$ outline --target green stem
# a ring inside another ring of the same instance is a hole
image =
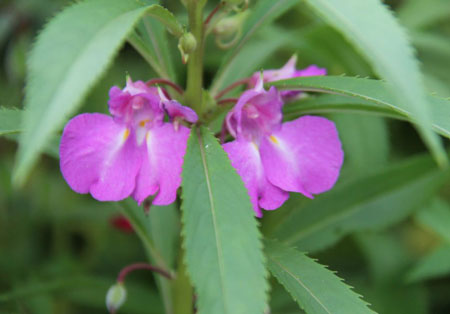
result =
[[[187,72],[187,87],[185,97],[186,103],[194,109],[200,117],[202,112],[203,72],[204,37],[203,11],[204,1],[200,0],[188,0],[187,5],[189,21],[189,30],[194,36],[197,42],[197,46],[194,52],[192,52],[189,56]]]
[[[168,270],[169,268],[166,262],[154,244],[150,237],[145,225],[143,225],[143,221],[145,221],[144,212],[142,208],[130,204],[129,200],[126,200],[120,203],[115,203],[121,211],[130,222],[132,224],[133,228],[143,244],[149,261],[157,266]],[[166,314],[172,314],[174,313],[172,301],[171,281],[161,276],[156,276],[156,281],[162,297]]]

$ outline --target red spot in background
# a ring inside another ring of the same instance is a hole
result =
[[[122,215],[115,215],[117,216],[113,216],[110,220],[111,225],[115,228],[125,233],[132,233],[135,231],[134,230],[129,220]]]

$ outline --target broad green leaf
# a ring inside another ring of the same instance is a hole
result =
[[[379,76],[388,82],[394,96],[403,107],[411,112],[416,119],[418,130],[427,145],[440,165],[446,164],[447,158],[439,137],[431,131],[431,119],[419,66],[404,32],[391,13],[380,0],[306,0],[306,3],[327,21],[331,25],[341,32],[366,58]]]
[[[0,107],[0,135],[4,135],[13,133],[17,133],[21,131],[22,129],[21,120],[23,112],[22,110],[16,109],[4,108]]]
[[[422,258],[411,270],[408,274],[406,278],[409,282],[414,282],[436,278],[450,275],[450,244],[446,244],[442,245],[429,254]]]
[[[243,26],[242,36],[236,45],[224,58],[211,87],[211,93],[214,97],[220,89],[223,88],[228,77],[233,75],[232,71],[239,65],[233,65],[234,63],[239,64],[242,60],[236,62],[234,59],[239,55],[241,50],[261,27],[268,24],[298,3],[298,0],[280,0],[276,1],[270,0],[259,0],[254,7],[250,8],[252,9]]]
[[[386,227],[403,219],[429,199],[449,176],[450,171],[439,170],[428,156],[421,156],[404,161],[385,169],[352,181],[341,184],[335,187],[330,191],[318,196],[307,205],[298,210],[293,210],[273,233],[274,237],[308,252],[323,249],[335,243],[345,235],[353,232],[367,230],[375,230]]]
[[[39,153],[53,132],[59,129],[66,120],[77,108],[87,93],[105,71],[131,31],[140,18],[147,14],[151,15],[165,21],[171,28],[177,29],[172,20],[168,20],[169,12],[158,5],[145,5],[150,2],[140,2],[132,0],[89,0],[73,5],[67,8],[50,21],[38,37],[28,60],[28,74],[25,103],[27,110],[24,115],[23,122],[27,132],[22,133],[15,169],[14,178],[16,183],[22,184],[28,172],[37,158]]]
[[[228,158],[216,139],[205,127],[192,129],[183,166],[182,197],[182,213],[184,244],[186,255],[187,270],[197,294],[198,313],[230,314],[239,313],[263,313],[267,302],[266,294],[268,289],[261,242],[257,224],[249,197],[241,179],[232,167]]]
[[[435,199],[427,206],[418,212],[416,213],[415,217],[417,222],[422,225],[426,228],[440,236],[443,240],[450,244],[450,205],[443,200],[439,199]]]
[[[450,2],[447,0],[408,0],[399,8],[398,12],[398,16],[400,20],[403,24],[409,28],[425,28],[442,21],[446,21],[450,16]]]
[[[368,313],[374,313],[360,297],[334,273],[313,259],[300,252],[274,241],[266,241],[266,247],[265,251],[267,258],[269,270],[286,289],[303,309],[309,314],[336,314],[340,313],[344,314],[351,313],[357,314]]]
[[[386,116],[402,118],[417,124],[417,118],[414,112],[402,103],[397,101],[397,99],[386,83],[376,80],[349,77],[329,76],[324,76],[320,77],[309,77],[297,78],[269,83],[269,85],[277,86],[281,89],[296,89],[300,90],[335,94],[345,96],[349,96],[364,100],[358,104],[353,101],[348,104],[342,104],[343,98],[339,99],[338,102],[332,101],[315,107],[313,102],[309,102],[305,110],[320,110],[323,112],[338,112],[342,110],[349,111],[362,111],[375,112]],[[440,134],[450,138],[450,105],[450,101],[441,98],[429,96],[427,99],[430,105],[433,129]],[[303,111],[302,101],[287,105],[284,111],[291,116],[296,110]]]

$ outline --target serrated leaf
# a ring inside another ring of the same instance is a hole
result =
[[[306,3],[327,21],[331,25],[342,33],[366,58],[379,76],[389,82],[391,90],[403,107],[408,109],[415,118],[418,130],[426,144],[440,165],[447,164],[447,157],[438,136],[431,131],[431,116],[427,101],[418,63],[413,54],[413,50],[406,37],[405,33],[386,6],[380,0],[306,0]]]
[[[417,124],[417,118],[412,110],[397,100],[387,84],[378,80],[366,79],[350,77],[330,76],[323,76],[321,77],[309,77],[297,78],[269,83],[268,85],[275,86],[281,89],[296,89],[306,91],[329,93],[357,98],[364,100],[357,105],[353,101],[348,104],[342,104],[342,99],[315,106],[310,101],[304,109],[301,101],[285,106],[284,112],[292,116],[295,111],[298,115],[303,110],[328,112],[338,112],[342,110],[351,111],[360,111],[375,112],[386,116],[404,119]],[[430,105],[432,124],[434,130],[444,136],[450,137],[450,102],[449,100],[436,97],[428,96],[428,101]]]
[[[374,313],[362,299],[334,273],[322,265],[318,263],[304,254],[275,241],[270,240],[265,242],[265,252],[267,257],[269,270],[274,276],[286,289],[300,306],[303,309],[309,314],[343,314],[352,313],[356,314],[369,313]]]
[[[272,236],[290,245],[296,244],[300,249],[310,252],[323,249],[335,243],[345,235],[353,232],[367,230],[375,230],[386,227],[403,219],[429,199],[436,191],[450,176],[450,170],[443,171],[436,168],[429,156],[421,156],[404,161],[385,169],[355,180],[338,185],[328,192],[317,197],[307,205],[298,210],[293,210],[274,232]]]
[[[0,136],[3,135],[20,132],[22,129],[21,122],[23,111],[18,109],[16,109],[4,108],[0,107]]]
[[[411,270],[407,275],[406,278],[408,282],[415,282],[420,281],[446,276],[450,274],[450,244],[442,245],[429,254],[423,257]]]
[[[416,213],[415,217],[417,222],[436,234],[449,244],[450,244],[450,205],[443,200],[436,198],[427,206],[418,212]]]
[[[276,1],[270,0],[259,0],[254,7],[252,7],[249,15],[244,24],[241,38],[236,45],[225,57],[222,62],[222,64],[219,68],[212,84],[211,93],[214,96],[225,85],[229,75],[233,75],[232,70],[236,68],[236,64],[240,63],[239,61],[235,61],[235,59],[243,48],[259,29],[263,26],[268,24],[298,3],[298,0],[280,0]]]
[[[155,15],[176,30],[173,22],[165,20],[169,11],[150,2],[129,0],[88,0],[68,7],[55,17],[44,29],[39,36],[31,52],[28,62],[28,73],[25,103],[27,110],[22,121],[27,131],[22,134],[14,174],[15,183],[23,183],[26,176],[48,139],[54,131],[58,130],[68,117],[76,110],[87,93],[104,72],[136,23],[146,14]]]
[[[189,275],[196,291],[199,314],[212,313],[216,314],[255,313],[262,314],[267,303],[267,292],[268,288],[260,235],[247,191],[217,140],[205,127],[192,129],[183,166],[182,197],[182,212],[184,243],[186,254],[185,258]]]

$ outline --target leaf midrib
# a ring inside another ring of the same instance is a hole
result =
[[[284,271],[297,281],[312,297],[313,299],[317,301],[317,302],[327,313],[331,314],[331,313],[328,309],[312,291],[296,276],[292,273],[285,267],[281,263],[276,260],[269,254],[268,253],[268,258],[274,262],[276,264]]]
[[[200,153],[202,160],[208,193],[209,203],[210,203],[211,215],[213,223],[215,239],[217,249],[217,253],[219,268],[220,281],[220,285],[225,302],[223,302],[223,308],[225,313],[229,313],[227,307],[228,301],[227,303],[228,297],[224,286],[225,278],[222,252],[222,247],[220,238],[218,232],[216,217],[216,209],[213,195],[212,188],[208,166],[206,158],[206,154],[204,148],[202,136],[200,129],[196,128],[196,133],[199,143]]]

